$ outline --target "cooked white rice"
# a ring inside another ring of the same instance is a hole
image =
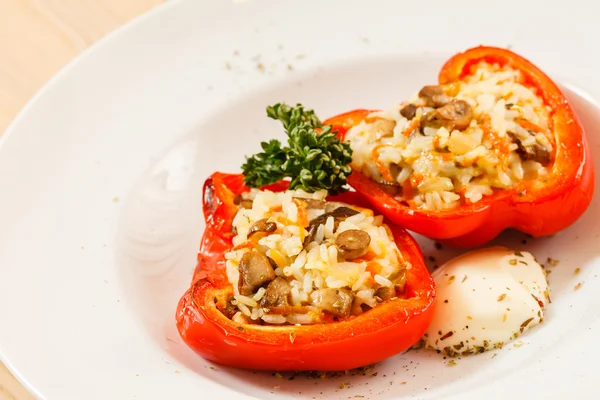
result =
[[[327,192],[323,191],[311,194],[301,191],[277,192],[253,190],[244,197],[253,200],[251,208],[240,208],[233,221],[233,229],[236,234],[233,239],[234,248],[225,254],[227,278],[233,287],[234,295],[229,302],[239,311],[232,317],[236,322],[272,324],[310,324],[329,320],[326,310],[320,309],[313,297],[324,289],[342,290],[353,295],[351,316],[359,314],[383,301],[374,294],[380,287],[395,288],[399,294],[403,289],[404,271],[408,264],[402,260],[399,250],[381,216],[374,216],[371,210],[348,206],[359,212],[342,220],[336,228],[334,218],[330,216],[316,230],[312,241],[304,243],[309,231],[308,222],[325,213],[325,209],[311,208],[302,199],[324,200]],[[277,278],[285,278],[290,286],[288,311],[274,313],[261,303],[268,294],[267,283],[250,295],[240,295],[240,262],[246,252],[258,252],[269,257]],[[347,260],[339,254],[336,239],[343,231],[360,230],[369,234],[370,242],[365,254],[355,259]],[[263,232],[248,237],[249,230],[257,222],[265,219],[276,224],[277,228],[271,232]]]
[[[446,127],[431,127],[418,124],[422,116],[434,111],[435,107],[428,107],[423,98],[416,94],[407,102],[386,111],[371,114],[368,120],[348,130],[346,137],[353,150],[352,166],[377,182],[385,183],[390,192],[409,205],[422,209],[437,210],[451,208],[465,202],[474,203],[498,189],[512,188],[523,179],[537,180],[547,174],[546,166],[553,151],[553,141],[549,125],[548,109],[534,90],[521,83],[523,79],[519,71],[480,62],[473,74],[463,80],[443,86],[444,93],[450,101],[463,100],[471,107],[473,117],[467,129],[449,131]],[[416,107],[415,115],[409,121],[400,112],[409,103]],[[535,149],[544,155],[544,160],[531,155]]]

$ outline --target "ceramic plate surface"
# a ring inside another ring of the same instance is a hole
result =
[[[577,224],[552,237],[524,242],[524,235],[510,231],[494,242],[533,252],[541,260],[551,257],[561,262],[550,274],[552,300],[545,322],[521,337],[525,345],[460,359],[454,367],[434,352],[410,351],[377,365],[373,375],[291,380],[215,366],[198,357],[181,342],[173,323],[177,300],[189,284],[202,227],[200,200],[202,181],[214,170],[237,172],[244,156],[258,150],[260,140],[283,135],[277,124],[265,117],[265,105],[279,101],[302,102],[324,117],[358,107],[383,108],[407,97],[426,83],[435,82],[440,65],[452,54],[480,43],[510,48],[533,61],[562,85],[585,126],[596,165],[600,167],[600,81],[598,3],[591,2],[515,1],[491,2],[458,0],[421,2],[332,0],[328,1],[211,1],[172,1],[106,38],[61,72],[31,102],[2,137],[0,157],[0,357],[35,395],[50,400],[222,398],[226,399],[344,399],[353,398],[392,399],[600,398],[596,367],[600,357],[600,296],[599,195]],[[460,252],[452,249],[436,250],[429,239],[419,238],[423,251],[441,263]]]

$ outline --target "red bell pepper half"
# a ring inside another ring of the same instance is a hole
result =
[[[225,365],[249,369],[281,371],[290,370],[310,370],[327,371],[351,369],[380,361],[409,348],[421,338],[433,316],[435,290],[433,281],[424,264],[421,252],[413,238],[404,229],[390,226],[403,259],[413,266],[407,270],[405,290],[405,297],[387,301],[362,314],[336,322],[298,326],[294,325],[274,326],[239,324],[226,317],[222,311],[227,305],[228,298],[233,295],[233,288],[226,278],[224,253],[232,247],[232,220],[238,209],[234,202],[235,196],[249,189],[243,184],[243,175],[215,173],[205,182],[203,203],[206,227],[198,257],[198,262],[191,286],[181,298],[176,313],[177,326],[183,340],[194,350],[206,359]],[[356,204],[356,193],[348,193],[335,197],[336,201]],[[267,187],[274,191],[286,190],[287,184],[282,182]]]
[[[423,210],[403,204],[362,173],[356,170],[348,177],[348,183],[361,194],[380,212],[390,220],[409,230],[457,247],[472,247],[481,245],[491,240],[507,228],[515,228],[536,237],[551,235],[568,227],[580,217],[590,204],[593,192],[593,167],[590,153],[583,129],[571,106],[557,85],[531,62],[506,49],[480,46],[451,57],[441,69],[438,80],[441,85],[459,81],[473,72],[471,67],[482,61],[519,70],[524,78],[524,84],[534,89],[549,108],[550,126],[556,150],[548,175],[540,185],[532,186],[532,182],[524,180],[511,189],[499,190],[475,203],[466,203],[454,208],[441,211]],[[363,121],[368,121],[369,110],[359,109],[325,120],[324,125],[333,125],[342,139],[349,128]]]

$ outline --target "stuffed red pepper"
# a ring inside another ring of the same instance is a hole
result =
[[[374,214],[356,193],[327,194],[343,191],[345,168],[339,167],[350,154],[331,132],[309,118],[300,110],[286,127],[290,140],[290,148],[281,149],[279,142],[264,143],[265,154],[254,156],[244,166],[245,175],[214,173],[204,185],[204,211],[206,226],[191,287],[182,298],[176,312],[177,327],[184,341],[203,357],[221,364],[250,369],[275,370],[345,370],[374,363],[407,349],[419,340],[432,319],[435,289],[417,244],[404,229],[386,224],[382,217]],[[289,174],[299,178],[275,182],[272,177],[285,177],[294,162],[300,169]],[[311,163],[301,166],[308,153]]]
[[[472,247],[488,242],[506,228],[515,228],[536,237],[553,234],[571,225],[588,208],[593,192],[593,167],[583,129],[572,108],[557,85],[531,62],[508,50],[490,47],[477,47],[456,55],[446,62],[439,75],[439,85],[425,86],[409,100],[387,111],[357,110],[326,120],[353,149],[352,173],[347,182],[367,198],[372,205],[393,222],[423,235],[461,247]]]

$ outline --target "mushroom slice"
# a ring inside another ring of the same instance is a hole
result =
[[[528,147],[523,146],[521,139],[514,133],[509,131],[507,133],[512,140],[516,143],[518,147],[516,151],[519,156],[521,160],[525,161],[532,160],[541,163],[543,166],[549,163],[551,159],[551,155],[549,151],[543,146],[536,141],[533,145]]]
[[[375,293],[375,297],[379,299],[381,299],[381,301],[386,301],[396,296],[396,291],[394,287],[387,287],[383,286],[385,287],[380,287]]]
[[[463,130],[469,127],[470,123],[473,118],[473,112],[471,106],[466,101],[460,100],[455,100],[426,114],[421,117],[421,127],[428,127],[438,129],[442,127],[446,128],[450,132],[453,130]]]
[[[359,257],[363,255],[367,252],[371,239],[370,235],[364,231],[356,229],[351,229],[343,232],[338,235],[335,242],[338,249],[338,253],[347,260],[351,260]]]
[[[324,311],[326,311],[336,316],[343,317],[350,315],[352,304],[354,299],[354,295],[349,289],[338,289],[329,288],[325,289],[321,289],[316,291],[311,294],[311,299],[314,306]]]
[[[402,191],[402,187],[399,183],[395,182],[391,182],[383,179],[380,179],[378,182],[382,190],[392,196],[396,196],[400,194]]]
[[[261,300],[261,307],[275,307],[286,306],[290,304],[288,298],[291,291],[291,286],[286,279],[281,277],[277,277],[277,278],[270,282],[262,299]]]
[[[351,216],[358,214],[359,212],[351,208],[344,206],[339,206],[333,210],[325,213],[317,217],[310,221],[308,229],[308,233],[306,237],[304,242],[304,246],[308,245],[309,243],[313,241],[318,229],[319,225],[324,225],[329,217],[334,217],[334,231],[337,230],[340,222]]]
[[[271,233],[277,230],[277,224],[265,218],[258,220],[251,225],[248,231],[247,236],[249,238],[255,233],[260,232]]]
[[[413,104],[407,104],[400,110],[400,114],[405,118],[408,120],[412,120],[416,115],[417,107]]]
[[[310,221],[310,225],[317,225],[325,224],[327,220],[330,216],[334,218],[335,222],[339,223],[340,222],[351,216],[358,214],[359,212],[352,208],[344,206],[340,206],[331,211],[321,215]]]
[[[239,275],[238,287],[240,294],[246,296],[255,293],[258,288],[271,281],[276,277],[274,270],[268,257],[265,255],[256,251],[249,251],[243,255],[238,267]]]
[[[447,104],[451,100],[445,93],[442,87],[437,85],[429,85],[425,86],[419,91],[418,96],[425,102],[426,106],[436,108],[441,107]]]

